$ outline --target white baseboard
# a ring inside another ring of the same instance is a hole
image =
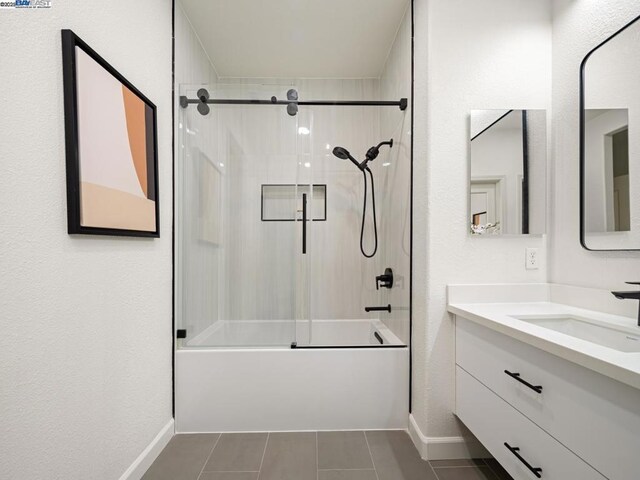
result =
[[[488,458],[491,456],[481,443],[474,438],[456,437],[428,437],[423,434],[419,428],[413,416],[409,414],[409,434],[422,459],[427,460],[463,459],[478,458]]]
[[[151,442],[135,460],[123,474],[119,480],[140,480],[144,474],[169,442],[174,435],[174,420],[172,417]]]

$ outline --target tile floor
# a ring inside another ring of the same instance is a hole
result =
[[[512,480],[495,460],[441,460],[428,462],[421,460],[407,433],[403,431],[352,431],[346,432],[242,433],[220,434],[183,434],[175,436],[145,474],[142,480]]]

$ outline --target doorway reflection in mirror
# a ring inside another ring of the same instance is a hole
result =
[[[592,233],[619,232],[630,231],[631,218],[630,210],[629,163],[629,109],[587,109],[585,113],[585,185],[589,194],[585,200],[585,219],[586,231]]]

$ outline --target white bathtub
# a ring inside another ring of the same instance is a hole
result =
[[[195,432],[272,431],[375,429],[407,429],[409,393],[409,350],[381,322],[366,320],[315,320],[311,327],[311,345],[308,340],[308,322],[297,322],[297,349],[290,346],[259,348],[213,348],[206,345],[245,345],[257,340],[267,343],[292,329],[290,322],[256,321],[238,321],[220,322],[176,350],[175,381],[176,415],[176,430],[181,433]],[[335,348],[320,348],[329,345]]]

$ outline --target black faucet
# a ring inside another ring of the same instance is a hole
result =
[[[640,300],[640,290],[635,291],[612,291],[611,293],[618,299],[629,299]],[[640,285],[640,282],[624,282],[631,285]],[[640,305],[639,303],[638,320],[638,326],[640,326]]]
[[[383,275],[376,276],[376,288],[378,291],[380,286],[388,289],[392,288],[394,280],[393,273],[392,269],[387,267]]]

